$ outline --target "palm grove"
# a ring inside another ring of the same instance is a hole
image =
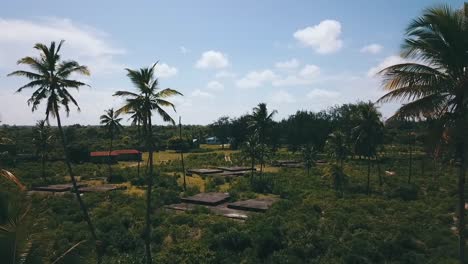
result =
[[[458,168],[458,184],[457,233],[459,240],[458,250],[460,264],[465,262],[465,214],[466,128],[468,100],[466,94],[468,75],[468,6],[461,10],[454,10],[448,7],[429,8],[408,26],[400,54],[407,62],[385,68],[380,73],[383,78],[383,86],[387,93],[376,102],[361,102],[334,107],[318,113],[300,111],[279,122],[274,122],[275,110],[269,111],[266,104],[261,103],[252,109],[252,113],[236,118],[222,117],[209,126],[209,130],[220,139],[223,146],[228,142],[231,149],[240,149],[240,160],[252,167],[259,165],[259,171],[250,175],[249,184],[259,192],[265,191],[264,169],[279,149],[286,147],[293,153],[299,153],[309,177],[319,159],[326,158],[333,161],[324,173],[330,177],[338,199],[345,199],[349,177],[345,172],[347,160],[362,160],[366,170],[365,195],[378,195],[385,184],[380,166],[385,158],[384,144],[393,127],[411,124],[412,129],[423,127],[419,142],[427,147],[426,155],[435,158],[448,157]],[[106,255],[106,251],[87,206],[77,191],[77,183],[67,147],[67,137],[61,122],[61,113],[69,114],[71,105],[79,106],[69,91],[87,85],[83,82],[71,79],[72,75],[90,75],[88,68],[72,60],[62,60],[60,54],[63,42],[48,45],[37,44],[33,47],[39,52],[39,57],[27,57],[20,59],[17,63],[29,66],[31,71],[18,70],[8,75],[28,78],[29,82],[19,88],[18,92],[33,88],[33,92],[28,102],[34,112],[42,104],[46,105],[45,119],[38,122],[34,134],[34,145],[41,160],[43,181],[47,180],[45,170],[48,153],[55,138],[48,124],[51,117],[55,118],[67,170],[74,188],[78,204],[94,245],[96,262],[100,263]],[[154,180],[162,176],[159,168],[154,165],[157,138],[152,116],[157,115],[174,126],[174,120],[166,109],[176,110],[170,99],[182,94],[173,88],[160,89],[154,70],[155,65],[135,70],[126,69],[127,75],[134,86],[132,90],[115,92],[115,96],[124,98],[125,102],[118,110],[109,109],[100,118],[107,135],[110,155],[117,136],[124,128],[121,124],[123,114],[129,115],[133,125],[138,128],[138,140],[148,153],[148,165],[145,171],[146,183],[144,226],[141,237],[144,242],[145,263],[153,263],[152,232],[155,208],[153,198]],[[400,99],[404,104],[384,125],[376,104]],[[378,169],[378,188],[373,182],[371,176],[374,165]],[[108,161],[108,181],[112,181],[112,163]],[[412,160],[410,156],[408,184],[411,182]],[[138,162],[138,175],[141,166]]]

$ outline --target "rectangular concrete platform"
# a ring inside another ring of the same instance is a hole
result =
[[[251,213],[243,211],[230,208],[227,207],[226,204],[223,204],[215,206],[209,206],[193,204],[185,203],[180,203],[178,204],[174,204],[165,206],[165,208],[178,211],[190,211],[194,210],[197,206],[201,206],[208,209],[211,212],[217,215],[220,215],[229,218],[233,219],[244,220],[248,218]]]
[[[33,187],[32,189],[33,191],[52,192],[62,192],[71,191],[71,190],[73,187],[74,186],[70,183],[66,184],[57,184],[53,185],[41,186]],[[77,183],[77,186],[78,188],[87,186],[83,183]]]
[[[187,172],[188,175],[194,174],[201,175],[206,175],[211,174],[222,173],[223,171],[219,169],[188,169]]]
[[[102,185],[92,186],[79,188],[78,191],[82,193],[104,192],[126,189],[126,187],[124,186],[118,186],[109,184],[106,184]]]
[[[227,207],[232,209],[248,211],[259,212],[264,212],[269,209],[272,205],[272,204],[278,200],[277,198],[258,198],[256,199],[251,199],[227,204]]]
[[[193,196],[180,198],[182,202],[194,204],[209,205],[213,206],[216,205],[226,202],[230,197],[231,196],[227,193],[219,193],[213,192],[209,193],[200,193]]]
[[[244,167],[236,166],[233,166],[229,167],[217,167],[217,169],[218,169],[229,172],[235,172],[246,171],[250,171],[253,169],[250,167]],[[254,169],[255,171],[255,168]]]

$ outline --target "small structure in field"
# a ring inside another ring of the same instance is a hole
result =
[[[217,169],[229,172],[243,172],[250,171],[253,169],[250,167],[244,167],[236,166],[233,166],[229,167],[217,167]],[[254,167],[253,170],[256,170]]]
[[[247,211],[262,212],[264,212],[271,207],[273,203],[277,201],[277,199],[275,198],[259,198],[255,199],[251,199],[242,201],[238,201],[233,203],[229,203],[227,206],[228,208]]]
[[[230,197],[229,193],[224,193],[213,192],[209,193],[200,193],[193,196],[181,198],[181,201],[188,203],[213,206],[218,205],[227,201]]]
[[[222,173],[223,171],[219,169],[188,169],[187,171],[187,175],[189,175],[189,176],[193,174],[201,175],[205,175],[212,174]]]
[[[33,191],[52,192],[64,192],[71,191],[73,187],[74,186],[70,183],[68,184],[57,184],[53,185],[41,186],[33,187],[32,189]],[[77,183],[77,186],[78,188],[87,186],[83,183]]]
[[[117,190],[127,189],[126,188],[125,186],[121,186],[109,184],[102,184],[104,185],[100,185],[85,187],[80,188],[77,190],[81,193],[100,192],[107,192]]]
[[[227,207],[226,204],[222,204],[215,206],[207,206],[188,203],[180,203],[178,204],[173,204],[165,206],[165,208],[178,211],[192,211],[198,207],[202,207],[206,208],[211,212],[217,215],[220,215],[229,218],[234,219],[243,220],[247,219],[250,214],[249,212],[233,209]]]
[[[103,151],[98,151],[94,152],[90,152],[90,161],[94,163],[107,163],[110,161],[111,164],[117,163],[117,156],[118,156],[115,152]]]
[[[295,160],[277,160],[273,162],[273,165],[278,167],[293,168],[300,168],[304,167],[304,164],[302,162]]]

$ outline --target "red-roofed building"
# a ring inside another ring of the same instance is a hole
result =
[[[111,158],[111,163],[115,163],[118,161],[141,161],[142,159],[142,152],[132,149],[126,149],[124,150],[116,150],[109,153],[109,151],[103,151],[91,152],[90,154],[90,158],[91,162],[98,163],[107,163]]]
[[[97,151],[95,152],[91,152],[90,155],[90,161],[94,163],[108,163],[110,158],[111,163],[117,163],[118,154],[113,151],[109,153],[109,151]]]

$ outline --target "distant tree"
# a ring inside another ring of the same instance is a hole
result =
[[[33,130],[33,143],[36,149],[36,155],[39,155],[41,160],[41,176],[44,181],[46,181],[45,168],[46,161],[53,144],[53,135],[51,129],[46,120],[37,121],[36,125]]]
[[[458,188],[459,200],[458,209],[459,259],[460,263],[465,263],[465,185],[466,163],[466,137],[468,114],[467,72],[468,64],[468,6],[466,2],[462,10],[454,10],[447,6],[438,7],[426,9],[420,17],[416,19],[408,26],[401,54],[405,58],[416,62],[399,63],[388,67],[381,71],[384,78],[384,87],[389,92],[379,99],[379,102],[399,100],[410,101],[398,109],[395,116],[419,118],[430,117],[440,120],[445,134],[450,134],[450,141],[454,141],[455,153],[459,167]]]
[[[78,103],[69,92],[69,89],[76,89],[87,84],[82,82],[70,79],[73,74],[90,75],[88,68],[73,60],[61,61],[60,50],[64,41],[61,41],[57,46],[55,42],[51,42],[49,47],[40,43],[37,44],[33,47],[40,52],[40,57],[25,57],[19,60],[17,64],[23,64],[31,67],[33,71],[28,71],[20,70],[12,72],[7,76],[20,76],[25,77],[31,81],[18,89],[17,92],[21,92],[25,89],[37,87],[28,101],[28,105],[32,105],[32,111],[37,110],[39,104],[45,100],[47,101],[46,112],[46,120],[48,120],[50,115],[56,118],[60,134],[65,155],[65,160],[67,167],[73,186],[74,191],[84,217],[96,246],[96,251],[98,263],[101,262],[101,253],[100,243],[97,238],[95,229],[90,218],[86,207],[79,193],[69,157],[67,149],[67,141],[61,124],[60,111],[60,107],[64,107],[67,116],[70,111],[70,103],[78,107]]]
[[[124,91],[117,91],[113,96],[121,96],[126,98],[124,106],[120,108],[117,112],[131,113],[137,111],[142,112],[147,131],[145,131],[146,139],[146,144],[149,154],[149,168],[146,203],[146,226],[144,231],[144,235],[146,259],[146,263],[152,263],[151,244],[151,214],[152,210],[151,201],[151,193],[153,186],[153,156],[154,148],[152,124],[152,119],[153,111],[156,111],[163,121],[172,123],[175,126],[175,122],[163,107],[171,107],[175,112],[175,106],[166,98],[176,95],[183,95],[175,90],[168,88],[161,90],[158,86],[158,79],[154,77],[157,62],[150,67],[137,70],[126,69],[127,75],[137,90],[136,92]]]
[[[272,126],[274,122],[273,119],[274,115],[278,113],[274,109],[270,114],[265,103],[261,103],[254,107],[252,113],[249,117],[248,128],[254,133],[258,135],[259,144],[263,144],[267,145],[269,141],[269,133]],[[260,154],[260,159],[263,160],[266,153],[264,150]],[[260,167],[260,173],[264,172],[263,171],[263,166]]]
[[[222,145],[222,149],[224,149],[224,145],[227,143],[229,138],[231,134],[231,124],[230,120],[228,116],[223,116],[211,124],[210,123],[210,128],[211,128],[214,134],[220,141]]]
[[[130,115],[131,125],[137,127],[137,132],[138,146],[141,147],[142,143],[142,142],[146,136],[143,134],[147,131],[147,127],[146,123],[147,119],[145,117],[145,112],[140,105],[140,108],[137,108],[132,110],[128,112]],[[140,170],[141,160],[138,160],[137,171],[138,179],[140,176]]]
[[[327,153],[329,157],[333,158],[336,162],[340,164],[340,167],[343,171],[343,163],[344,161],[350,153],[348,146],[345,141],[346,139],[345,134],[340,131],[336,131],[330,134],[325,147]]]
[[[305,167],[307,171],[307,176],[310,176],[310,171],[313,166],[315,166],[316,159],[317,153],[312,145],[306,145],[302,147],[302,155]]]
[[[105,109],[105,114],[101,115],[100,118],[100,122],[101,124],[105,129],[109,137],[110,141],[109,149],[108,162],[109,174],[107,180],[108,182],[112,182],[112,161],[111,156],[113,145],[113,143],[115,135],[119,133],[123,128],[123,127],[120,122],[121,122],[122,118],[119,118],[119,113],[115,112],[113,108],[110,109],[106,110]]]
[[[380,119],[381,115],[376,108],[373,103],[369,102],[359,104],[359,109],[358,124],[353,130],[353,135],[355,144],[354,151],[356,155],[362,156],[366,157],[368,162],[367,175],[367,194],[370,194],[370,177],[371,159],[376,156],[377,152],[377,147],[382,143],[383,139],[383,124]]]
[[[241,151],[242,154],[245,158],[250,160],[251,168],[251,174],[250,181],[252,184],[254,175],[256,161],[257,159],[260,155],[261,144],[259,139],[259,135],[255,132],[249,135],[248,135],[247,139],[243,145]]]
[[[325,175],[331,178],[333,186],[336,192],[337,196],[343,197],[344,193],[344,190],[348,182],[348,176],[344,174],[343,170],[338,165],[334,164],[331,164],[326,168]]]
[[[250,133],[248,128],[249,126],[249,120],[251,118],[247,115],[243,115],[243,116],[231,120],[231,136],[232,138],[230,147],[232,148],[230,149],[237,149],[246,141],[247,137]]]

